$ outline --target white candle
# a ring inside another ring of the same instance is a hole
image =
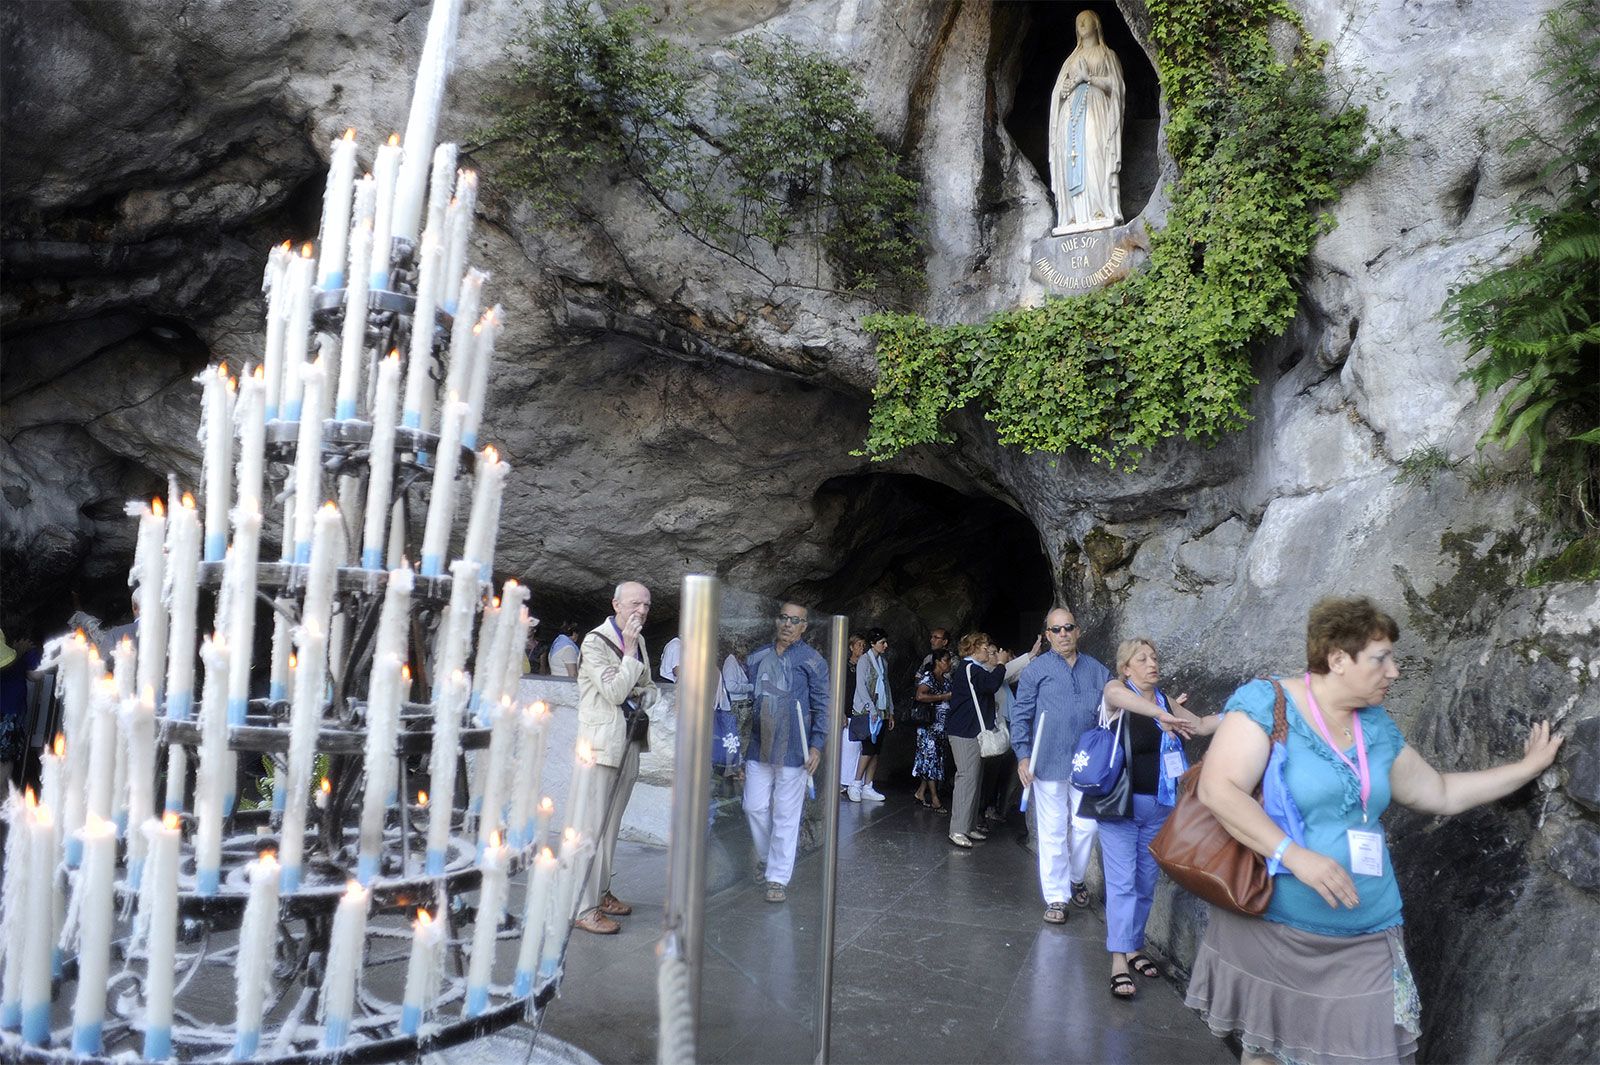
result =
[[[384,656],[393,656],[402,661],[406,660],[410,621],[410,604],[415,582],[415,575],[408,567],[402,567],[391,571],[387,576],[385,594],[373,643],[373,652],[375,660]],[[400,698],[407,697],[403,691]]]
[[[351,881],[336,910],[330,940],[327,967],[322,988],[320,1014],[325,1026],[323,1047],[335,1050],[344,1046],[348,1038],[358,972],[363,953],[370,893],[359,884]]]
[[[266,993],[274,960],[279,916],[279,865],[271,852],[265,852],[249,866],[250,891],[240,932],[238,959],[235,970],[236,986],[236,1007],[234,1061],[250,1061],[258,1054]]]
[[[550,896],[555,884],[558,865],[556,857],[548,847],[541,847],[534,860],[526,894],[522,936],[515,973],[514,994],[519,997],[531,995],[535,989],[539,958],[550,907]]]
[[[234,514],[234,539],[230,550],[231,594],[226,632],[228,644],[235,649],[227,682],[227,715],[230,726],[246,724],[256,614],[256,578],[262,520],[256,497],[242,496]]]
[[[80,833],[84,856],[83,868],[74,886],[74,907],[77,913],[78,975],[73,1011],[73,1053],[81,1055],[98,1055],[102,1047],[102,1029],[105,1013],[113,921],[113,892],[116,861],[116,833],[114,825],[91,815]]]
[[[285,279],[288,286],[288,318],[285,328],[283,367],[281,375],[281,395],[278,406],[280,419],[291,422],[300,422],[303,413],[301,368],[306,364],[311,334],[314,277],[318,263],[312,256],[312,245],[304,244],[300,256],[292,260]],[[342,248],[341,258],[334,260],[334,267],[342,268]]]
[[[50,747],[41,752],[41,802],[51,810],[60,810],[62,806],[65,788],[66,772],[65,738],[62,733],[57,733]]]
[[[287,699],[289,692],[289,662],[292,652],[291,620],[283,613],[274,609],[269,688],[269,699],[276,701]]]
[[[288,288],[288,276],[293,256],[290,243],[286,242],[270,250],[265,277],[265,287],[267,294],[266,330],[261,371],[263,394],[263,412],[265,420],[273,420],[279,417],[278,406],[281,398],[285,338],[292,299]]]
[[[496,835],[488,843],[479,863],[481,878],[478,907],[469,959],[463,1017],[476,1017],[487,1009],[489,984],[496,952],[498,924],[504,908],[509,852]]]
[[[396,654],[374,654],[369,686],[366,725],[367,732],[364,757],[365,784],[359,828],[358,881],[367,886],[380,872],[384,822],[396,774],[395,742],[398,729],[403,662]]]
[[[454,196],[446,212],[446,248],[444,306],[452,314],[464,313],[464,302],[461,296],[475,214],[478,180],[475,171],[459,171],[457,177]],[[469,316],[469,323],[476,315],[477,309],[474,305]]]
[[[431,238],[443,248],[447,239],[446,214],[453,197],[457,163],[458,148],[453,142],[437,145],[433,152],[425,225],[422,236],[424,243]],[[442,258],[440,265],[442,270],[444,263]]]
[[[356,188],[356,217],[351,234],[351,265],[346,291],[334,418],[341,421],[356,418],[361,386],[362,365],[364,361],[368,318],[368,287],[373,246],[372,219],[376,197],[375,185],[370,175],[358,182]]]
[[[468,684],[465,674],[458,668],[446,677],[435,696],[436,711],[429,767],[430,786],[433,790],[427,837],[426,872],[427,876],[439,876],[444,873],[447,860],[455,782],[460,751],[459,737],[462,719],[467,704]]]
[[[284,789],[285,800],[280,847],[283,891],[295,891],[299,888],[307,811],[316,740],[321,723],[326,672],[325,631],[314,621],[308,620],[297,629],[298,654],[293,687],[290,726],[290,744],[287,769],[280,784]]]
[[[25,906],[30,876],[28,867],[33,803],[31,790],[28,803],[13,791],[5,803],[5,815],[8,825],[4,860],[6,876],[0,883],[0,917],[4,918],[0,933],[3,937],[3,973],[0,977],[0,1030],[13,1031],[20,1027],[22,967],[28,924]],[[60,755],[43,754],[47,796],[51,758],[56,760],[57,778],[59,782]]]
[[[345,558],[345,532],[341,514],[337,506],[330,501],[315,511],[301,619],[314,621],[320,631],[329,632],[340,562]],[[301,665],[305,663],[304,655],[301,655]]]
[[[450,599],[435,638],[433,671],[435,680],[432,696],[436,701],[441,693],[444,679],[456,670],[464,668],[472,636],[472,623],[481,599],[481,586],[477,579],[479,567],[474,563],[458,559],[451,563],[452,586]]]
[[[496,343],[503,324],[503,314],[501,306],[497,304],[482,316],[477,333],[466,397],[469,409],[467,420],[463,430],[463,444],[469,448],[476,448],[479,428],[486,405],[488,381]]]
[[[326,375],[323,360],[319,357],[315,362],[301,365],[298,376],[301,387],[301,407],[294,475],[294,562],[303,563],[310,561],[312,527],[323,495],[322,464],[322,426],[326,388]]]
[[[592,746],[588,740],[579,737],[575,744],[574,770],[570,779],[567,803],[567,819],[564,832],[576,832],[585,836],[589,835],[588,814],[591,798],[590,794],[596,761]]]
[[[113,671],[113,680],[118,698],[125,698],[135,690],[135,665],[136,653],[132,637],[124,636],[118,640],[112,651]]]
[[[345,285],[344,265],[356,164],[355,129],[347,129],[342,137],[331,142],[329,172],[323,201],[324,211],[318,243],[322,251],[322,264],[317,276],[317,286],[325,291],[340,289]]]
[[[117,695],[117,711],[113,711],[113,759],[110,818],[120,837],[127,827],[126,793],[128,772],[126,734],[121,726],[119,710],[133,695],[135,678],[135,653],[132,639],[124,635],[113,650],[113,677]]]
[[[480,563],[483,572],[492,572],[504,487],[511,468],[509,464],[501,460],[494,446],[487,446],[477,455],[474,492],[462,557]]]
[[[563,834],[554,885],[546,912],[546,922],[540,954],[538,977],[541,983],[557,976],[571,926],[573,905],[579,878],[583,870],[584,847],[576,830],[569,829]]]
[[[515,743],[519,712],[508,695],[485,708],[491,729],[490,740],[485,767],[482,776],[481,810],[478,826],[478,843],[480,854],[491,845],[490,841],[504,839],[503,816],[505,802],[504,785],[510,759]]]
[[[365,509],[365,525],[362,538],[361,566],[366,569],[379,569],[383,564],[395,464],[394,446],[399,376],[398,352],[392,352],[379,363],[372,418],[373,428],[369,450],[369,478]]]
[[[418,909],[413,926],[412,948],[408,963],[400,1027],[401,1035],[417,1035],[426,1016],[431,1009],[437,996],[440,973],[442,969],[445,923],[433,920],[425,909]]]
[[[204,560],[210,562],[222,560],[227,540],[227,521],[231,482],[230,450],[231,438],[231,413],[229,397],[229,379],[225,363],[219,363],[196,376],[196,380],[203,384],[202,419],[199,435],[204,444],[203,465],[203,488],[205,504]]]
[[[442,280],[444,249],[439,240],[431,234],[425,237],[418,255],[419,271],[415,313],[412,318],[402,423],[405,427],[428,432],[433,404],[433,384],[430,374],[433,362],[433,351],[437,329],[435,320],[438,304],[438,295]]]
[[[479,623],[473,671],[473,689],[468,709],[480,724],[487,724],[489,720],[488,710],[492,703],[485,703],[483,695],[486,687],[490,687],[495,674],[491,665],[502,602],[499,597],[492,597],[484,609]]]
[[[163,588],[166,562],[164,548],[167,522],[164,503],[156,496],[147,509],[143,504],[130,504],[128,513],[139,517],[138,536],[134,569],[130,574],[130,583],[136,584],[138,654],[135,690],[161,687],[164,678],[167,643],[167,613],[163,598]]]
[[[517,765],[513,780],[514,794],[510,824],[520,847],[542,843],[535,822],[538,796],[541,790],[549,714],[546,704],[539,700],[524,709],[519,723]]]
[[[460,280],[458,305],[454,308],[447,367],[443,393],[465,401],[470,390],[473,360],[477,352],[477,337],[481,323],[480,307],[483,287],[489,276],[480,270],[472,269]]]
[[[229,663],[228,646],[221,634],[214,634],[202,641],[200,654],[205,670],[201,709],[201,738],[195,803],[196,813],[195,852],[197,893],[206,896],[215,895],[219,887],[222,827],[234,781],[229,772],[227,703],[226,688]]]
[[[20,980],[20,1025],[23,1042],[35,1046],[45,1046],[49,1043],[51,1024],[51,985],[56,925],[54,914],[55,825],[49,808],[35,805],[30,791],[26,799],[29,810],[25,823],[29,842],[25,881],[24,923]]]
[[[116,714],[119,704],[117,687],[113,677],[104,676],[94,685],[91,696],[89,730],[91,745],[88,782],[87,813],[100,820],[109,821],[111,816],[115,752],[119,741],[116,725]],[[76,867],[77,859],[69,857],[69,866]],[[80,826],[68,826],[75,834]]]
[[[396,236],[406,239],[416,239],[418,218],[421,209],[428,154],[435,139],[445,83],[448,76],[462,0],[434,0],[422,54],[420,58],[404,138],[406,153],[397,187],[394,230]]]
[[[365,499],[360,478],[346,472],[338,477],[338,504],[343,519],[347,552],[341,559],[340,565],[358,565],[363,531],[363,512]]]
[[[466,411],[465,405],[452,393],[444,405],[438,455],[435,467],[422,547],[422,575],[437,576],[443,574],[450,533],[454,523],[456,474],[460,456],[460,433]]]
[[[138,830],[152,816],[155,767],[154,732],[155,728],[155,691],[147,686],[140,698],[124,701],[120,711],[123,732],[127,738],[126,744],[128,765],[126,809],[127,824],[135,827],[128,835],[128,886],[137,889],[142,879],[147,843],[144,833]]]
[[[235,409],[235,417],[239,441],[236,462],[236,499],[241,502],[249,500],[259,501],[263,499],[264,472],[265,398],[264,371],[260,366],[241,377],[239,396]]]
[[[165,576],[170,614],[168,642],[165,713],[172,720],[189,720],[192,711],[198,587],[196,569],[199,560],[200,526],[192,495],[185,494],[180,505],[174,509],[169,522],[168,545],[169,558]]]
[[[374,290],[387,290],[389,286],[389,272],[394,219],[396,184],[401,164],[402,153],[398,134],[394,134],[378,150],[373,168],[376,198],[367,287]]]
[[[171,1056],[171,1029],[174,1013],[173,1002],[175,978],[178,887],[178,865],[181,837],[178,816],[168,813],[161,821],[151,819],[143,823],[139,834],[146,839],[149,852],[146,883],[141,886],[139,924],[143,930],[146,954],[144,1059],[163,1060]]]

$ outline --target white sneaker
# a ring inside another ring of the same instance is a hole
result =
[[[870,783],[863,786],[860,792],[861,798],[870,801],[880,802],[885,801],[886,797],[878,791]]]
[[[848,800],[852,802],[858,803],[862,801],[863,793],[863,789],[858,785],[853,784],[847,787],[846,793]]]

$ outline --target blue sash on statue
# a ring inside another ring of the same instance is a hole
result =
[[[1090,88],[1089,84],[1080,84],[1073,91],[1069,106],[1067,187],[1071,195],[1083,194],[1086,181],[1086,154],[1085,117]]]

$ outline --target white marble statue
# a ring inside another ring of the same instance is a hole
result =
[[[1056,234],[1110,227],[1121,223],[1120,182],[1125,86],[1121,65],[1115,53],[1105,44],[1100,17],[1087,9],[1075,17],[1077,44],[1062,66],[1052,94],[1049,125],[1051,181],[1057,204]]]

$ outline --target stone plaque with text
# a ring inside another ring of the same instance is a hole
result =
[[[1131,223],[1120,226],[1044,237],[1034,243],[1031,256],[1032,277],[1053,293],[1066,295],[1081,294],[1098,289],[1125,276],[1148,258],[1148,241],[1141,219]]]

